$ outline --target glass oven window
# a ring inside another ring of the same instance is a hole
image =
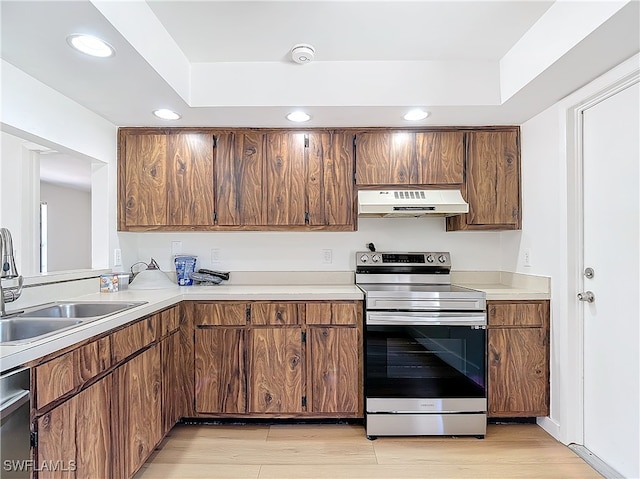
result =
[[[467,398],[486,397],[486,329],[474,329],[468,326],[366,326],[366,375],[365,388],[367,397],[422,398]]]

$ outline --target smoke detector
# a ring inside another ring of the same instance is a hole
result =
[[[311,45],[307,44],[297,44],[292,48],[291,52],[292,60],[299,64],[304,64],[309,63],[313,60],[315,52],[315,48]]]

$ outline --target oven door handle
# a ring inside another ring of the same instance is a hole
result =
[[[486,329],[486,316],[484,312],[474,313],[426,313],[412,314],[390,313],[368,312],[366,316],[366,325],[373,325],[389,326],[398,325],[427,326],[443,325],[444,326],[471,326]]]

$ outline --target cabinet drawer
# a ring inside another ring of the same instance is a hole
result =
[[[358,317],[358,303],[349,302],[347,303],[310,303],[306,305],[306,324],[320,324],[343,325],[356,325]]]
[[[79,387],[111,366],[110,343],[109,336],[99,340],[93,341],[47,362],[35,368],[36,380],[37,409],[41,408]]]
[[[255,303],[251,305],[251,323],[254,325],[292,325],[299,324],[299,309],[305,307],[296,303]]]
[[[178,329],[180,317],[179,312],[179,307],[172,307],[161,312],[159,315],[161,335],[165,336],[173,332]]]
[[[532,327],[542,327],[546,322],[548,315],[548,301],[539,301],[535,302],[488,302],[488,326],[509,326]]]
[[[224,303],[199,303],[195,304],[194,309],[195,325],[232,326],[241,326],[246,325],[247,319],[247,303],[242,303],[226,302]]]
[[[157,324],[159,320],[159,315],[154,315],[116,332],[111,335],[111,346],[113,363],[117,363],[153,342],[156,338]]]

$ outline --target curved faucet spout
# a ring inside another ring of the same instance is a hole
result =
[[[1,260],[0,277],[0,317],[6,316],[5,303],[16,301],[21,295],[23,283],[23,278],[19,274],[15,262],[12,239],[10,231],[6,228],[0,228],[0,256]],[[18,278],[18,286],[7,288],[2,288],[2,280],[7,279],[13,279]]]

